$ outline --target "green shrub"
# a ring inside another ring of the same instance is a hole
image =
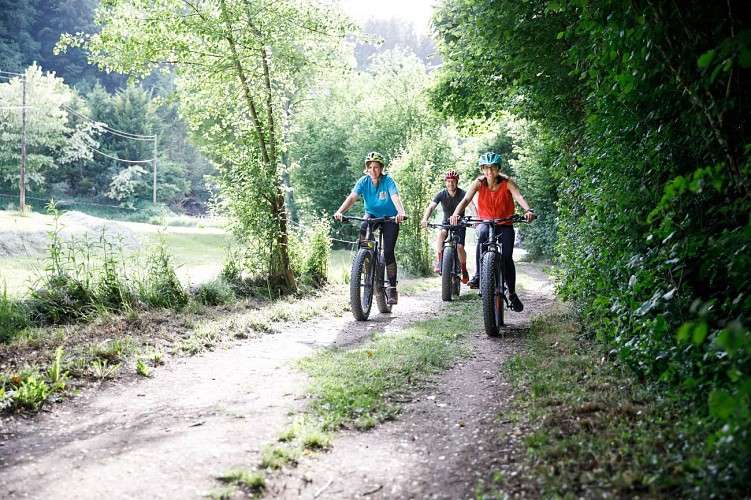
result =
[[[320,218],[315,220],[311,226],[303,227],[291,241],[293,264],[293,269],[302,282],[317,286],[321,286],[327,282],[329,261],[332,244],[330,236],[331,226],[329,220],[325,218]]]
[[[3,286],[3,295],[0,298],[0,343],[6,343],[12,340],[18,332],[24,329],[28,324],[28,318],[26,310],[23,304],[8,296],[7,291],[7,287]]]
[[[163,241],[160,241],[147,256],[145,275],[138,282],[138,296],[141,301],[151,307],[181,310],[189,301],[189,295],[182,286],[175,272],[172,262],[172,257],[168,252]]]
[[[199,285],[193,290],[193,298],[197,303],[208,306],[217,306],[232,303],[237,299],[233,287],[222,279],[215,279]]]

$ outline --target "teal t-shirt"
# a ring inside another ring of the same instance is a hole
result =
[[[392,194],[397,194],[398,190],[395,181],[387,174],[383,174],[380,179],[378,186],[374,186],[370,177],[366,175],[359,179],[352,191],[363,198],[366,212],[376,217],[391,216],[395,216],[399,213],[391,198]]]

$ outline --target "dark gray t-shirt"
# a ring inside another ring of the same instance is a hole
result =
[[[443,218],[444,222],[453,214],[455,209],[463,199],[466,193],[466,191],[458,187],[455,194],[452,198],[447,189],[443,189],[437,193],[433,200],[437,204],[441,205],[443,212]],[[464,211],[462,211],[460,215],[464,216]]]

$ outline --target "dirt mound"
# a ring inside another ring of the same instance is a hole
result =
[[[77,211],[63,213],[59,218],[58,233],[64,242],[69,242],[74,239],[85,239],[96,243],[102,238],[116,246],[137,247],[139,243],[135,233],[130,229],[116,222],[91,216]],[[26,231],[22,225],[18,225],[14,228],[0,228],[0,257],[26,256],[35,256],[45,253],[51,242],[51,233],[56,229],[51,224],[48,229],[42,230],[36,227]]]

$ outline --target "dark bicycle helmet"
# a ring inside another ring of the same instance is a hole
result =
[[[459,173],[454,170],[449,170],[444,176],[444,180],[454,179],[455,180],[459,180]]]
[[[365,158],[365,165],[367,166],[370,162],[374,161],[379,162],[382,167],[385,163],[385,160],[382,154],[378,153],[380,152],[373,151],[373,152],[368,153]]]
[[[478,165],[481,169],[483,165],[487,165],[494,164],[500,165],[501,161],[501,156],[493,152],[487,152],[482,154],[478,160]]]

